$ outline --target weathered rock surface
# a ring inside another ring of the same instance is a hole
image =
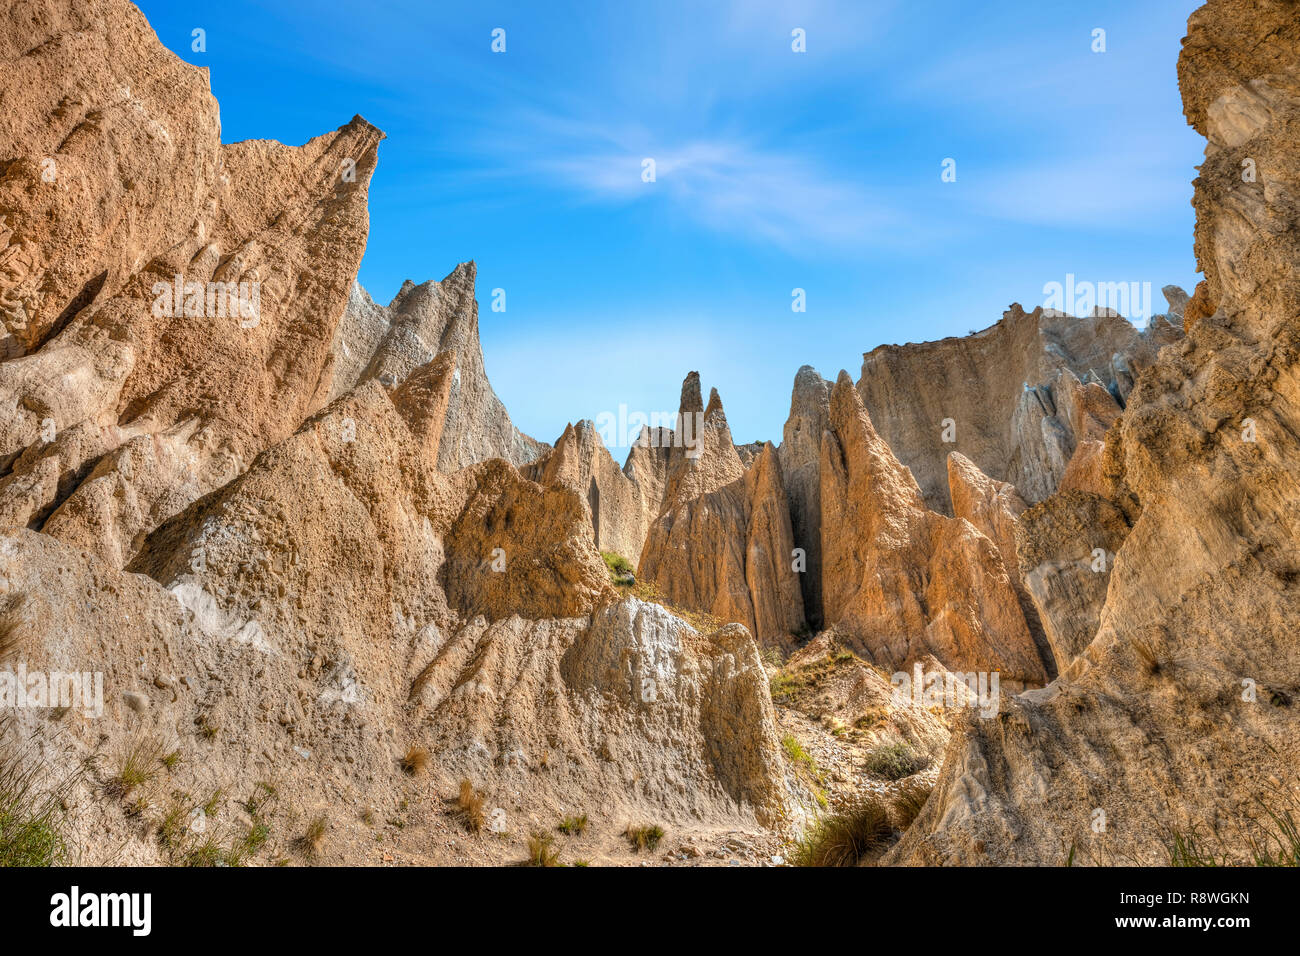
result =
[[[651,504],[639,484],[620,469],[604,445],[593,422],[583,419],[575,425],[569,424],[552,449],[545,451],[539,459],[521,470],[525,476],[543,485],[569,487],[586,503],[593,528],[597,549],[616,553],[634,563],[639,557],[651,518],[658,512],[658,499]]]
[[[790,415],[784,427],[783,439],[778,452],[790,506],[790,514],[794,546],[803,550],[807,568],[799,577],[808,624],[818,630],[824,624],[821,590],[821,538],[820,469],[822,434],[828,428],[830,386],[811,366],[803,366],[798,370],[792,390]]]
[[[441,282],[428,281],[418,286],[408,280],[387,307],[378,306],[358,283],[352,286],[346,312],[332,343],[337,363],[331,398],[371,378],[393,384],[400,382],[414,369],[446,350],[454,350],[457,356],[438,466],[448,472],[491,458],[502,458],[518,466],[535,460],[547,446],[518,431],[488,381],[479,338],[477,302],[475,298],[476,267],[473,261],[461,264]]]
[[[983,474],[968,458],[954,451],[948,459],[949,488],[955,517],[967,520],[996,546],[1016,592],[1028,628],[1050,677],[1056,677],[1056,660],[1046,636],[1036,607],[1022,577],[1017,556],[1017,535],[1018,520],[1027,507],[1015,488],[1008,483],[994,480]]]
[[[23,67],[4,70],[6,117],[0,128],[0,212],[7,248],[0,296],[12,360],[0,365],[0,459],[14,464],[0,479],[0,512],[8,526],[36,527],[120,565],[130,560],[146,534],[185,505],[236,476],[266,446],[287,436],[324,402],[331,367],[329,344],[363,251],[368,225],[366,190],[383,134],[360,118],[298,148],[263,140],[221,145],[217,109],[202,69],[186,65],[161,47],[136,9],[126,2],[69,3],[45,0],[15,8],[4,34],[11,61],[30,50]]]
[[[959,451],[991,478],[1011,482],[1030,505],[1055,491],[1081,437],[1074,432],[1072,422],[1057,409],[1066,399],[1063,393],[1076,382],[1096,383],[1110,392],[1117,402],[1124,402],[1138,370],[1151,364],[1160,347],[1181,337],[1181,330],[1158,316],[1141,332],[1124,319],[1108,312],[1077,318],[1039,308],[1029,313],[1014,304],[999,323],[971,336],[918,344],[880,346],[865,355],[858,389],[877,429],[901,462],[911,468],[929,507],[951,514],[946,465],[949,452]],[[1072,374],[1063,384],[1061,377],[1065,370]]]
[[[1297,720],[1292,703],[1300,654],[1294,623],[1300,619],[1297,456],[1300,452],[1300,341],[1300,214],[1292,197],[1300,190],[1300,22],[1294,2],[1212,0],[1192,14],[1178,69],[1187,118],[1207,138],[1206,159],[1195,182],[1196,254],[1206,282],[1185,310],[1186,340],[1162,353],[1129,394],[1116,441],[1125,492],[1138,502],[1135,520],[1116,555],[1096,634],[1074,664],[1049,688],[1017,698],[997,721],[970,720],[954,734],[936,790],[893,858],[907,862],[1063,862],[1073,847],[1076,862],[1169,863],[1175,836],[1195,839],[1229,862],[1252,862],[1252,846],[1269,846],[1267,810],[1289,813],[1295,801]],[[1258,169],[1254,182],[1241,175],[1246,158]]]
[[[829,430],[823,435],[821,458],[822,595],[825,616],[846,644],[884,668],[898,670],[929,654],[948,668],[966,671],[1002,671],[1002,681],[1041,686],[1048,673],[1028,629],[1008,573],[996,545],[967,521],[927,510],[916,481],[877,432],[848,373],[842,372],[830,396]]]
[[[661,596],[675,606],[704,611],[723,622],[741,623],[764,644],[783,645],[804,625],[803,602],[792,553],[794,548],[788,501],[776,448],[769,443],[746,470],[733,444],[719,395],[713,390],[707,409],[703,406],[698,374],[692,371],[683,384],[678,422],[691,436],[679,443],[674,440],[665,457],[664,505],[650,527],[639,561],[638,579],[653,585]]]
[[[563,449],[545,486],[513,467],[543,448],[515,432],[483,374],[471,263],[439,283],[405,287],[388,310],[347,305],[367,233],[366,189],[382,134],[360,119],[297,148],[266,141],[224,145],[204,73],[165,52],[134,7],[116,0],[41,0],[9,9],[0,21],[0,209],[8,251],[0,261],[5,348],[0,375],[0,652],[32,671],[103,673],[105,715],[20,708],[11,729],[54,779],[70,774],[71,839],[78,862],[175,862],[177,833],[159,838],[178,795],[214,794],[215,839],[238,841],[236,810],[260,781],[274,780],[276,853],[290,855],[306,814],[322,812],[370,858],[375,807],[391,818],[428,788],[449,795],[468,777],[519,835],[536,816],[579,810],[613,835],[631,819],[700,826],[782,826],[797,795],[789,784],[757,643],[736,624],[703,635],[661,607],[618,597],[596,548],[595,510],[568,481],[598,455]],[[753,552],[789,521],[772,451],[752,473]],[[144,743],[179,756],[118,800],[112,779],[123,753]],[[651,486],[703,493],[681,454],[645,448]],[[208,314],[210,281],[258,289],[257,308]],[[400,759],[413,744],[429,749],[433,788],[408,787]],[[708,455],[737,455],[718,407]],[[160,306],[175,276],[204,285],[174,308]],[[48,155],[58,176],[39,178]]]

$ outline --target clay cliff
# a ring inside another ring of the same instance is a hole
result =
[[[457,355],[438,465],[444,471],[451,471],[492,458],[503,458],[518,466],[535,460],[547,446],[518,431],[488,381],[479,337],[478,306],[475,297],[476,266],[472,261],[461,264],[441,282],[428,281],[418,286],[408,280],[387,307],[377,305],[357,282],[352,285],[343,316],[337,327],[332,344],[336,369],[330,395],[331,399],[369,379],[396,383],[441,352],[453,349]]]
[[[1181,337],[1181,328],[1159,315],[1142,331],[1117,314],[1100,310],[1080,318],[1039,308],[1028,314],[1015,303],[997,324],[967,337],[919,344],[881,346],[864,355],[858,389],[872,420],[900,461],[912,470],[929,507],[951,514],[946,461],[950,452],[960,452],[991,478],[1011,483],[1030,505],[1054,492],[1078,444],[1093,437],[1073,413],[1073,393],[1081,382],[1110,393],[1116,411],[1122,407],[1140,371],[1152,363],[1160,347]],[[1089,396],[1088,405],[1102,404],[1099,396]]]
[[[515,467],[548,449],[517,432],[487,381],[478,339],[473,263],[461,265],[441,283],[407,284],[388,308],[374,306],[354,281],[367,236],[366,194],[383,134],[359,118],[298,148],[267,141],[225,144],[205,73],[164,50],[138,11],[123,0],[42,0],[9,10],[1,32],[0,204],[5,358],[0,364],[0,585],[4,667],[103,674],[103,715],[22,709],[0,728],[3,746],[33,748],[46,775],[68,778],[72,856],[81,862],[181,862],[218,853],[177,839],[175,807],[209,793],[225,839],[248,789],[264,787],[282,802],[263,822],[285,835],[275,852],[302,855],[288,832],[317,810],[330,817],[337,860],[371,860],[374,816],[406,816],[440,847],[430,859],[494,861],[503,851],[483,841],[457,851],[444,801],[468,785],[519,844],[539,817],[588,810],[594,832],[630,853],[620,828],[647,820],[700,828],[781,827],[811,797],[787,777],[765,673],[751,630],[732,625],[701,632],[660,606],[616,593],[597,543],[639,550],[642,526],[615,527],[582,486],[595,452],[574,429],[530,479]],[[144,749],[147,781],[125,782],[121,756]],[[784,516],[784,501],[757,514],[757,527]],[[412,779],[410,752],[430,777]],[[691,484],[674,469],[673,488]]]
[[[1300,20],[1295,3],[1278,0],[1211,0],[1191,16],[1177,70],[1187,119],[1208,141],[1195,184],[1196,256],[1205,279],[1185,314],[1186,339],[1164,350],[1137,381],[1111,434],[1114,454],[1107,504],[1066,498],[1053,518],[1037,521],[1027,565],[1046,550],[1068,556],[1079,529],[1116,547],[1094,636],[1069,639],[1078,655],[1052,686],[1013,699],[995,721],[968,720],[953,737],[935,793],[893,856],[901,862],[1060,863],[1072,854],[1079,861],[1167,863],[1190,844],[1209,846],[1215,859],[1251,863],[1255,849],[1271,852],[1269,812],[1284,812],[1296,783],[1295,675],[1300,658],[1294,624],[1300,612],[1296,461],[1300,416],[1296,344],[1300,318],[1300,216],[1292,199],[1300,185],[1295,146],[1300,131]],[[1057,587],[1048,598],[1071,603],[1068,587]],[[1241,175],[1251,159],[1258,177]]]
[[[664,863],[709,860],[785,861],[828,813],[910,793],[913,812],[892,818],[886,863],[1163,863],[1198,839],[1230,862],[1248,862],[1267,841],[1271,807],[1295,795],[1300,534],[1300,276],[1300,20],[1294,0],[1211,0],[1191,17],[1177,73],[1188,120],[1208,141],[1195,188],[1197,262],[1206,277],[1192,296],[1167,286],[1168,311],[1142,328],[1103,308],[1081,317],[1013,305],[995,325],[966,337],[868,351],[859,380],[799,368],[781,441],[735,444],[719,394],[686,375],[674,428],[645,428],[620,468],[590,420],[567,425],[552,448],[519,433],[486,379],[472,261],[377,306],[355,280],[368,235],[367,194],[384,134],[359,117],[302,145],[225,143],[205,72],[170,54],[127,0],[33,0],[4,11],[0,36],[0,671],[101,673],[103,714],[43,705],[0,712],[0,754],[20,752],[62,796],[71,855],[80,863],[264,863],[318,859],[306,822],[324,819],[331,863],[516,863],[529,836],[581,815],[590,832],[575,844],[605,863],[637,863],[636,827],[661,822],[674,831]],[[925,674],[948,682],[942,701],[897,694],[898,678]],[[183,835],[176,822],[201,810],[215,829]]]

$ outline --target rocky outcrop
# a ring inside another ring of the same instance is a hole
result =
[[[876,431],[847,372],[842,372],[830,395],[829,430],[823,435],[820,471],[823,606],[827,624],[833,623],[842,641],[885,669],[900,670],[930,654],[946,667],[966,671],[1001,671],[1004,683],[1042,685],[1048,673],[1028,629],[1008,573],[997,547],[966,520],[946,517],[926,508],[918,484]]]
[[[1080,318],[1038,308],[1030,314],[1014,304],[998,324],[970,336],[917,344],[880,346],[865,355],[858,390],[873,422],[898,459],[912,470],[929,507],[951,514],[946,462],[950,451],[960,452],[991,478],[1012,483],[1029,504],[1039,502],[1057,488],[1077,445],[1084,439],[1060,410],[1075,382],[1096,385],[1110,391],[1117,404],[1124,402],[1138,371],[1152,363],[1160,347],[1181,337],[1181,329],[1158,316],[1142,331],[1113,313],[1098,311]]]
[[[1056,660],[1046,636],[1036,607],[1022,577],[1017,556],[1017,529],[1020,516],[1028,507],[1012,485],[989,478],[962,454],[953,451],[948,460],[949,486],[955,517],[967,520],[995,545],[1017,595],[1026,624],[1043,660],[1049,677],[1056,677]]]
[[[789,501],[792,532],[795,547],[802,550],[806,567],[799,577],[806,615],[811,628],[820,629],[824,623],[821,589],[821,540],[820,469],[822,434],[828,428],[830,385],[811,366],[802,366],[796,375],[792,391],[790,414],[785,424],[779,457]]]
[[[329,343],[365,246],[367,186],[383,134],[360,118],[299,148],[266,141],[221,144],[217,111],[202,70],[186,65],[160,46],[136,9],[126,2],[69,3],[45,0],[29,5],[3,31],[11,62],[26,52],[23,70],[2,70],[7,117],[0,126],[0,213],[6,247],[0,296],[11,360],[0,366],[0,460],[13,465],[0,479],[0,513],[7,525],[36,527],[120,565],[130,560],[146,534],[185,506],[240,473],[264,447],[284,438],[324,402],[331,366]]]
[[[584,420],[568,425],[553,447],[536,461],[520,470],[527,477],[545,486],[562,486],[574,490],[585,503],[593,529],[595,542],[598,550],[613,552],[631,561],[639,558],[651,517],[658,512],[658,499],[651,504],[639,484],[620,469],[604,445],[592,421]]]
[[[1109,499],[1093,493],[1069,490],[1060,492],[1021,515],[1016,534],[1022,578],[1059,668],[1064,671],[1096,636],[1115,558],[1130,529],[1123,511]]]
[[[331,398],[371,378],[394,385],[442,351],[454,350],[457,356],[438,466],[446,473],[491,458],[502,458],[518,466],[535,460],[547,446],[518,431],[488,381],[479,338],[477,302],[475,298],[476,267],[473,261],[461,264],[441,282],[428,281],[418,286],[408,280],[387,307],[378,306],[358,283],[352,286],[346,311],[333,340],[337,369],[331,388]]]
[[[293,854],[305,813],[324,813],[369,853],[374,837],[362,820],[405,813],[408,796],[437,817],[463,777],[485,791],[521,840],[531,819],[577,808],[614,834],[632,818],[710,827],[783,826],[793,804],[757,644],[742,626],[701,633],[659,606],[619,597],[596,548],[603,511],[572,487],[584,472],[618,485],[576,429],[540,485],[515,469],[542,448],[514,430],[484,376],[470,263],[439,283],[405,287],[388,309],[368,306],[354,283],[367,232],[366,189],[382,134],[359,118],[298,148],[265,141],[223,145],[204,72],[166,53],[133,6],[117,0],[37,0],[0,15],[0,225],[0,311],[6,324],[0,390],[0,653],[31,671],[103,674],[103,714],[20,707],[0,745],[22,742],[63,789],[77,862],[177,863],[176,801],[213,793],[214,840],[239,839],[235,802],[271,779],[283,806],[263,809],[279,856]],[[749,478],[750,567],[763,576],[787,512],[771,448]],[[656,492],[705,493],[682,450],[645,449],[643,463]],[[161,746],[143,784],[114,782],[123,752]],[[433,786],[408,786],[400,758],[413,746],[427,748]],[[704,470],[734,451],[719,406],[713,415]],[[725,482],[746,482],[737,459]]]
[[[1195,183],[1196,255],[1206,280],[1185,311],[1187,337],[1138,378],[1118,425],[1115,445],[1126,495],[1137,501],[1136,519],[1117,550],[1096,634],[1073,665],[1052,687],[1017,698],[996,721],[970,720],[954,735],[937,789],[893,857],[904,862],[1022,862],[1168,863],[1187,836],[1229,862],[1253,862],[1255,848],[1269,846],[1269,811],[1284,813],[1294,806],[1297,724],[1293,701],[1300,650],[1293,623],[1300,618],[1299,486],[1294,465],[1300,450],[1300,377],[1297,372],[1300,301],[1300,218],[1292,198],[1300,188],[1295,146],[1300,137],[1300,23],[1294,2],[1212,0],[1192,14],[1178,69],[1187,118],[1207,138],[1206,157]],[[1080,515],[1095,534],[1096,516]]]
[[[741,623],[764,644],[784,645],[804,625],[803,604],[794,558],[788,501],[776,448],[769,443],[746,471],[733,444],[719,396],[714,389],[707,409],[702,404],[698,373],[692,372],[684,382],[678,420],[688,437],[672,443],[665,457],[664,505],[651,526],[639,560],[638,579],[654,586],[662,597],[675,606],[703,611],[723,622]]]

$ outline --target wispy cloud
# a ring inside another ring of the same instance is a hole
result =
[[[797,153],[763,148],[740,140],[707,139],[662,149],[650,147],[634,151],[586,147],[536,157],[534,169],[585,200],[618,203],[667,203],[675,211],[712,230],[769,242],[792,249],[811,244],[870,242],[891,230],[899,230],[904,220],[887,200],[822,168],[815,160]],[[642,181],[645,159],[654,160],[655,181]]]

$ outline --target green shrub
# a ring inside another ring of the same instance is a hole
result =
[[[864,769],[870,774],[890,780],[900,780],[925,769],[929,764],[929,759],[923,754],[918,753],[911,745],[905,742],[878,746],[868,753],[864,762]]]
[[[792,856],[792,861],[796,866],[813,867],[843,867],[856,866],[867,856],[881,850],[888,845],[893,833],[886,808],[878,800],[869,798],[837,814],[822,819],[811,828]]]

